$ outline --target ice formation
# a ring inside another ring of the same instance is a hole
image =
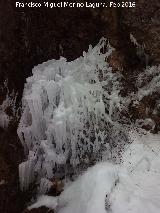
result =
[[[133,35],[133,34],[130,33],[130,40],[135,46],[137,50],[137,52],[136,50],[137,55],[142,62],[145,62],[147,68],[148,65],[149,57],[149,56],[150,55],[146,54],[145,49],[145,44],[142,44],[142,45],[138,43],[136,39]]]
[[[95,161],[109,159],[115,161],[118,159],[118,154],[127,140],[124,128],[122,132],[120,121],[120,111],[126,109],[127,103],[119,94],[121,86],[118,80],[122,77],[119,72],[113,73],[107,61],[108,56],[112,53],[112,46],[106,44],[106,39],[101,39],[98,45],[93,48],[90,46],[88,52],[84,52],[83,56],[71,62],[67,62],[62,56],[59,60],[52,60],[37,66],[33,70],[33,76],[29,77],[25,86],[23,98],[23,112],[18,130],[18,134],[21,141],[24,146],[27,160],[21,164],[19,168],[20,172],[20,180],[22,189],[26,189],[31,182],[37,177],[37,181],[44,177],[49,179],[56,175],[63,176],[69,173],[76,173],[83,168],[87,167]]]
[[[107,61],[113,49],[109,44],[107,45],[105,39],[101,39],[98,45],[93,48],[90,46],[88,52],[84,52],[83,56],[71,62],[62,57],[58,60],[51,60],[35,67],[33,70],[33,76],[29,77],[25,85],[23,97],[23,111],[18,130],[19,137],[24,147],[26,155],[26,161],[20,164],[19,169],[20,181],[22,190],[28,188],[29,184],[35,181],[40,185],[38,190],[40,194],[45,193],[49,188],[51,178],[56,177],[60,178],[69,177],[79,174],[91,165],[99,161],[103,161],[107,160],[113,162],[120,163],[122,153],[124,148],[130,141],[128,131],[136,126],[141,127],[142,123],[149,124],[154,128],[154,122],[150,119],[137,121],[134,125],[128,115],[128,107],[130,103],[137,104],[146,96],[150,95],[160,90],[160,83],[159,66],[149,67],[142,73],[138,76],[136,84],[138,90],[125,97],[121,97],[120,92],[122,88],[120,72],[113,72]]]
[[[0,126],[1,128],[6,129],[8,127],[10,120],[9,116],[2,110],[0,110]]]
[[[160,65],[158,66],[154,66],[146,68],[144,72],[140,73],[138,77],[137,78],[137,87],[139,88],[137,96],[139,101],[145,96],[151,95],[156,92],[159,93],[160,93]]]
[[[18,110],[16,110],[16,103],[17,93],[16,95],[14,91],[13,91],[10,93],[8,89],[8,81],[5,81],[3,86],[3,90],[6,90],[6,95],[5,99],[0,106],[0,127],[4,129],[7,129],[11,120],[14,118],[12,117],[18,117]],[[11,112],[9,116],[6,112],[7,110],[7,109],[10,109]]]

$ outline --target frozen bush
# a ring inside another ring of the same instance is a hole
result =
[[[125,132],[125,126],[122,128],[121,120],[125,121],[121,117],[120,112],[127,109],[127,103],[125,99],[122,99],[119,93],[121,88],[120,82],[121,76],[119,72],[113,73],[107,61],[108,56],[112,53],[112,49],[110,45],[106,45],[106,40],[102,38],[98,45],[93,48],[90,46],[88,52],[84,52],[83,56],[71,62],[67,62],[62,56],[59,60],[52,60],[37,66],[33,69],[33,76],[29,77],[25,86],[23,97],[23,111],[18,130],[19,137],[25,149],[26,157],[28,154],[28,160],[20,165],[20,177],[22,189],[26,189],[30,182],[34,181],[34,176],[38,176],[37,181],[44,177],[49,179],[55,176],[73,175],[77,174],[82,170],[97,161],[107,159],[114,161],[119,159],[119,154],[127,140]],[[21,170],[26,171],[30,179],[25,181],[24,172]],[[29,151],[34,152],[34,159],[30,158]],[[30,164],[32,168],[27,168]]]

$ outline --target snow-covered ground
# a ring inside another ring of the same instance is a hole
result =
[[[149,133],[145,135],[139,135],[135,132],[130,133],[133,142],[126,150],[123,156],[123,162],[119,165],[117,165],[106,162],[99,163],[89,169],[75,181],[65,188],[61,195],[58,197],[53,197],[43,196],[39,198],[37,203],[33,204],[30,208],[45,206],[55,209],[57,213],[104,213],[160,213],[160,135],[153,135]]]

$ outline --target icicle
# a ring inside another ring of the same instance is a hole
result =
[[[118,81],[119,74],[113,73],[107,62],[107,58],[112,52],[113,48],[108,44],[106,53],[102,53],[102,49],[106,46],[106,39],[102,38],[97,46],[93,48],[90,46],[88,52],[84,52],[83,56],[71,62],[67,62],[67,59],[61,57],[60,60],[52,60],[39,65],[33,69],[33,76],[29,77],[25,86],[23,98],[23,111],[18,130],[18,134],[27,154],[27,150],[35,152],[36,160],[28,160],[20,165],[20,174],[21,188],[27,188],[34,178],[34,174],[38,175],[37,182],[42,178],[50,178],[60,173],[64,175],[66,165],[72,168],[73,174],[82,169],[86,163],[90,164],[93,161],[101,159],[104,153],[104,149],[106,142],[106,137],[113,128],[119,131],[117,123],[114,128],[115,122],[111,119],[116,110],[115,121],[118,117],[117,110],[121,110],[121,98],[118,94],[120,89]],[[105,153],[108,157],[110,150],[106,148]],[[106,127],[106,123],[112,126],[110,130]],[[103,80],[99,76],[101,71],[103,74]],[[28,180],[26,174],[31,176]]]
[[[22,162],[19,166],[19,172],[20,182],[21,190],[25,190],[28,189],[29,185],[34,181],[34,169],[36,157],[35,158],[35,153],[30,151],[29,156],[29,160],[25,162]]]

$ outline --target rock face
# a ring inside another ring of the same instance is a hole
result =
[[[64,9],[60,8],[48,9],[43,7],[38,9],[34,8],[16,8],[14,0],[1,0],[0,5],[0,11],[1,15],[0,24],[0,85],[3,85],[4,80],[8,79],[9,87],[10,91],[15,90],[18,94],[18,99],[17,103],[20,103],[26,77],[30,76],[33,66],[53,58],[57,59],[61,56],[67,57],[69,61],[78,57],[82,54],[83,50],[87,50],[89,44],[95,45],[102,36],[109,38],[111,44],[116,48],[116,52],[111,59],[111,64],[117,69],[124,74],[125,84],[128,92],[134,91],[134,81],[133,76],[136,76],[136,72],[140,72],[146,64],[143,58],[143,54],[139,57],[135,46],[130,39],[130,33],[134,36],[139,44],[143,47],[145,52],[149,58],[148,63],[153,65],[160,63],[160,5],[159,0],[136,0],[136,8],[102,8],[96,9],[80,8],[81,9],[70,8]],[[22,148],[19,143],[16,134],[16,123],[15,128],[7,131],[0,130],[0,143],[3,148],[0,152],[0,183],[10,183],[0,185],[0,190],[4,198],[0,204],[0,212],[7,213],[15,212],[20,213],[24,206],[24,200],[18,187],[18,162],[23,159]],[[0,88],[0,102],[4,101],[6,91]],[[133,117],[139,118],[138,112],[133,110]],[[151,102],[147,101],[147,107],[150,107]],[[17,152],[21,155],[20,159]],[[144,106],[143,100],[141,105]],[[9,204],[12,203],[12,208]],[[157,122],[159,125],[159,118]],[[5,137],[5,144],[3,142]],[[14,149],[14,154],[12,155]]]
[[[139,43],[145,45],[145,50],[149,55],[152,61],[152,63],[160,63],[160,4],[159,0],[153,0],[152,2],[148,0],[137,0],[136,3],[136,8],[130,9],[124,9],[122,12],[122,25],[126,26],[127,27],[129,32],[132,33]]]
[[[23,157],[23,150],[20,144],[19,143],[18,137],[16,136],[15,129],[11,128],[7,130],[7,132],[1,129],[0,130],[0,148],[1,146],[0,153],[0,198],[1,196],[0,203],[0,212],[9,213],[17,213],[22,211],[24,207],[26,200],[25,194],[22,194],[22,193],[19,188],[18,171],[18,166],[21,161],[22,161]]]
[[[11,89],[19,90],[18,91],[20,95],[23,89],[23,85],[27,76],[31,75],[31,71],[33,66],[53,58],[58,58],[61,56],[67,57],[69,60],[73,60],[81,55],[83,50],[87,50],[89,44],[96,44],[102,36],[109,38],[112,45],[125,57],[124,66],[127,64],[130,65],[130,69],[140,66],[141,62],[136,55],[136,49],[130,41],[130,33],[132,33],[139,43],[145,45],[145,50],[152,60],[152,63],[160,63],[160,6],[158,0],[153,0],[152,2],[149,0],[136,0],[136,8],[99,8],[95,9],[83,8],[66,8],[68,9],[56,8],[48,9],[43,7],[38,9],[32,8],[16,8],[14,1],[8,0],[6,1],[2,0],[0,4],[2,16],[0,23],[1,27],[0,34],[1,47],[0,48],[0,67],[1,83],[5,78],[9,78],[9,84]]]
[[[5,78],[9,78],[10,89],[14,89],[20,93],[21,95],[26,77],[30,75],[33,67],[34,66],[50,59],[56,58],[57,59],[61,56],[67,57],[69,60],[73,60],[81,55],[83,50],[87,50],[89,44],[96,44],[102,36],[101,31],[101,25],[100,18],[93,16],[90,10],[84,9],[74,9],[70,8],[66,9],[56,8],[57,9],[38,8],[40,9],[22,8],[19,9],[15,7],[15,2],[9,0],[1,3],[3,19],[0,20],[1,27],[0,39],[1,43],[0,56],[1,60],[0,65],[0,75],[2,76],[1,83]]]

